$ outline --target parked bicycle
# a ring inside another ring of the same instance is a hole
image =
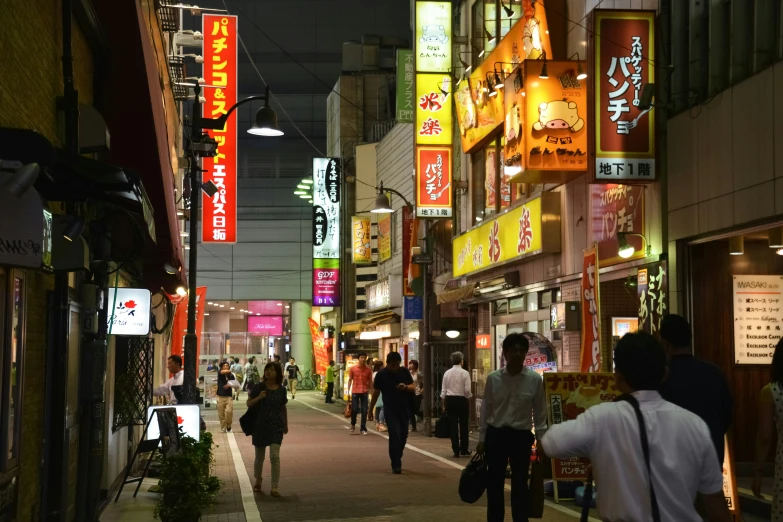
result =
[[[298,384],[298,388],[305,390],[312,390],[317,388],[317,379],[320,377],[317,375],[313,376],[310,370],[307,370],[304,376]]]

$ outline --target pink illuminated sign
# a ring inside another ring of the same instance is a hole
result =
[[[282,315],[284,309],[281,301],[248,301],[248,309],[252,314],[271,315]],[[281,302],[281,306],[277,305]]]
[[[340,281],[338,268],[315,268],[313,274],[313,304],[317,306],[340,306]]]
[[[281,336],[283,333],[283,318],[280,316],[248,316],[248,331],[252,333],[259,333],[274,336]]]

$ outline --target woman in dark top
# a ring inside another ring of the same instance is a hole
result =
[[[271,362],[264,367],[264,381],[254,386],[247,404],[249,408],[259,408],[255,428],[252,435],[252,442],[255,447],[255,460],[254,469],[255,481],[254,492],[261,492],[262,474],[266,448],[270,446],[270,457],[272,468],[271,496],[276,497],[280,496],[278,489],[280,474],[280,449],[284,435],[288,433],[287,404],[286,390],[282,387],[283,371],[279,363]]]

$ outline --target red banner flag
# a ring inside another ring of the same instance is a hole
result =
[[[187,298],[183,298],[176,306],[172,332],[171,349],[171,355],[178,355],[184,359],[183,354],[184,339],[187,329],[188,302]],[[196,352],[197,362],[200,355],[200,349],[203,327],[207,288],[205,285],[204,287],[197,287],[196,304],[196,325],[197,347]],[[198,378],[198,362],[196,365],[196,374]]]
[[[580,369],[581,373],[595,373],[600,372],[601,364],[600,313],[598,261],[597,245],[584,251],[584,257],[581,288],[582,328]]]
[[[320,327],[318,323],[312,319],[309,320],[313,345],[313,351],[316,362],[316,369],[315,373],[319,375],[325,375],[327,367],[329,364],[329,355],[327,352],[327,344],[320,331]]]

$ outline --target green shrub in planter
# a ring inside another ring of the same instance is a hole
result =
[[[161,495],[156,503],[154,515],[164,522],[195,522],[200,520],[203,509],[212,506],[222,485],[222,481],[211,474],[212,463],[214,462],[212,433],[202,432],[200,441],[184,435],[180,428],[180,452],[160,459],[160,481]]]

